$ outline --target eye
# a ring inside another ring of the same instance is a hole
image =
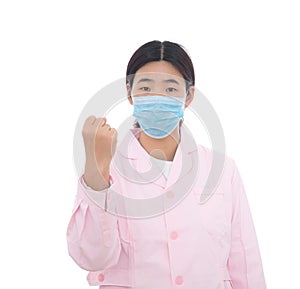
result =
[[[142,91],[149,92],[150,90],[150,88],[148,87],[142,87],[138,89]]]
[[[177,90],[177,89],[173,87],[170,87],[165,90],[170,93],[171,92],[176,92]]]

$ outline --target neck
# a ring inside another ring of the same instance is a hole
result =
[[[171,161],[173,160],[180,140],[180,131],[179,124],[172,132],[171,134],[164,138],[160,139],[153,138],[145,134],[143,130],[141,130],[139,141],[143,148],[152,156],[156,158]]]

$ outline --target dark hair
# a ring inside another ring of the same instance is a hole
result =
[[[163,42],[156,40],[146,43],[136,50],[129,61],[127,68],[126,75],[126,82],[132,86],[134,75],[136,71],[146,64],[153,61],[159,61],[163,60],[169,62],[176,67],[183,76],[187,84],[187,88],[195,84],[195,80],[194,69],[191,59],[183,47],[179,44],[168,41]]]
[[[132,56],[127,66],[126,77],[126,84],[130,84],[129,85],[131,89],[133,82],[135,74],[141,67],[150,62],[163,60],[169,62],[176,67],[183,76],[186,82],[186,90],[188,90],[190,86],[195,86],[195,77],[193,64],[189,56],[184,47],[176,43],[168,41],[162,41],[155,40],[146,43],[137,49]],[[136,120],[134,124],[135,127],[140,127]]]

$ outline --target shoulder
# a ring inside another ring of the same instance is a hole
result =
[[[233,157],[228,155],[226,152],[227,151],[223,152],[219,150],[214,150],[201,144],[197,144],[197,150],[199,154],[199,156],[211,162],[214,158],[217,159],[224,159],[224,161],[228,167],[228,168],[232,168],[236,166],[236,163]]]
[[[200,161],[200,164],[205,165],[206,168],[212,169],[213,167],[218,168],[222,171],[222,180],[230,181],[231,182],[235,174],[237,169],[237,165],[236,162],[232,156],[230,156],[225,152],[220,151],[218,150],[214,150],[201,144],[197,144],[197,150]]]

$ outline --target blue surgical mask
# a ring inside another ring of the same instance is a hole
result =
[[[160,139],[165,137],[173,131],[184,114],[184,110],[185,98],[157,95],[153,95],[149,96],[142,96],[132,97],[134,106],[133,116],[136,117],[137,120],[144,132],[151,137]]]

